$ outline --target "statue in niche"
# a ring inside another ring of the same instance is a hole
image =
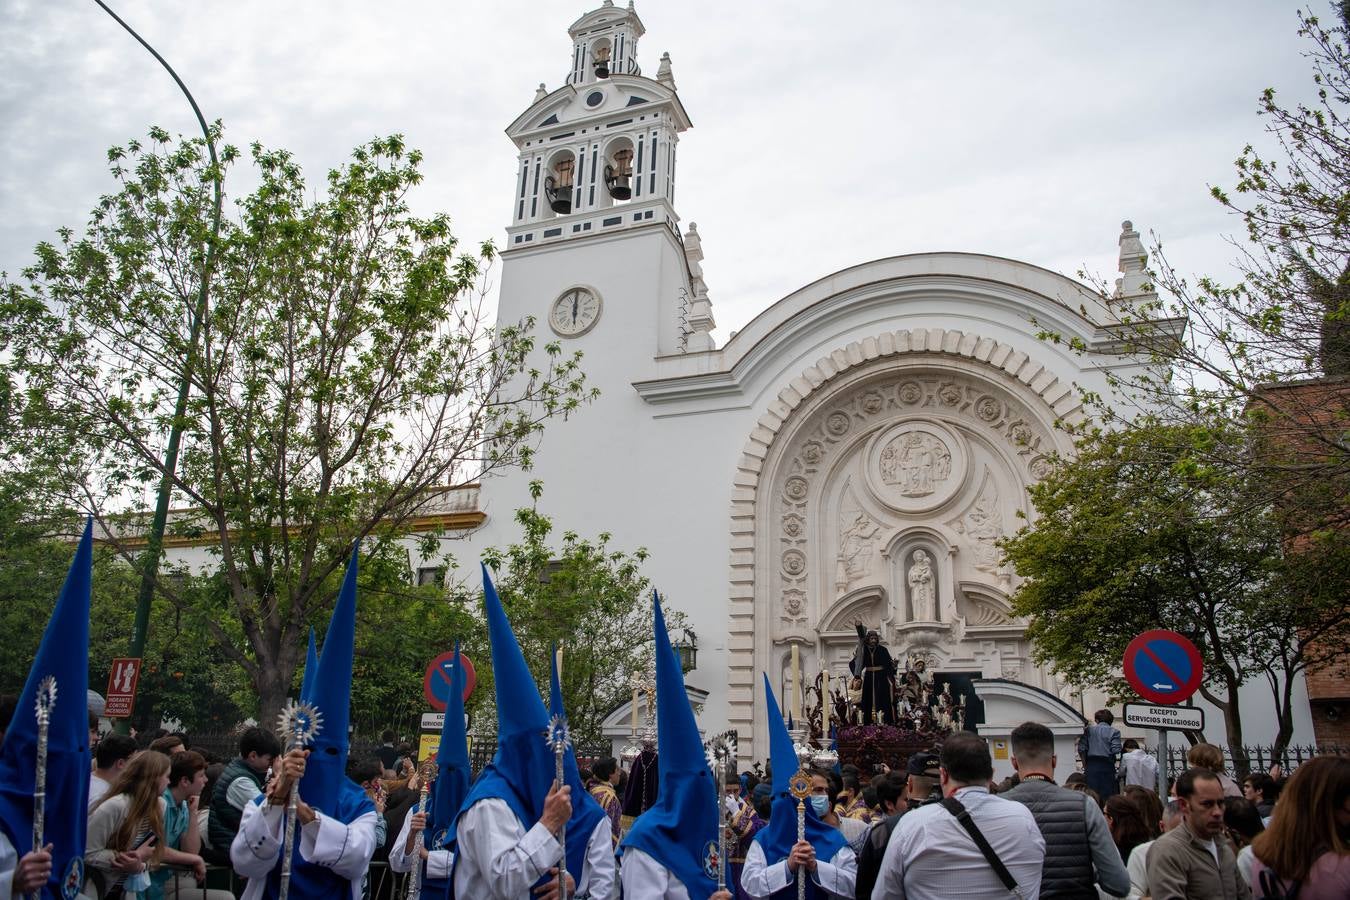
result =
[[[866,512],[859,510],[852,517],[846,512],[841,516],[844,526],[841,531],[840,548],[837,570],[836,583],[839,590],[844,590],[852,580],[863,576],[869,571],[873,549],[871,541],[880,532],[880,526],[868,516]]]
[[[879,462],[881,477],[885,483],[898,488],[901,495],[908,497],[923,497],[933,493],[937,483],[945,481],[951,474],[951,452],[941,440],[925,432],[909,431],[892,440],[882,451]]]
[[[907,576],[914,619],[922,622],[937,621],[934,572],[927,551],[920,549],[913,553],[913,565],[909,568]]]

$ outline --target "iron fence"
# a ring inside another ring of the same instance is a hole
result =
[[[1277,763],[1287,775],[1304,762],[1317,756],[1350,756],[1350,746],[1335,744],[1319,744],[1315,745],[1290,745],[1278,754],[1271,745],[1244,745],[1250,772],[1265,772]],[[1190,745],[1169,745],[1168,750],[1166,768],[1169,778],[1178,776],[1188,768],[1186,758]],[[1226,771],[1230,773],[1236,773],[1231,747],[1222,746]]]

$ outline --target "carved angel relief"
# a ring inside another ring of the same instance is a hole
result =
[[[851,487],[846,485],[839,515],[839,550],[836,568],[836,587],[840,594],[844,593],[852,582],[870,573],[875,541],[882,527],[860,507],[852,493]]]
[[[956,531],[963,534],[969,539],[974,565],[979,570],[996,574],[1004,574],[1004,569],[1001,565],[1001,554],[996,544],[1005,534],[1002,510],[996,483],[987,468],[983,483],[976,501],[960,518],[951,524]]]

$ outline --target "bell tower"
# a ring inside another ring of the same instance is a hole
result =
[[[588,377],[606,380],[591,362],[593,345],[604,344],[608,362],[626,356],[625,387],[642,377],[657,356],[711,348],[711,316],[701,314],[707,298],[695,258],[691,264],[674,204],[677,144],[691,122],[678,96],[668,53],[662,56],[655,78],[644,76],[637,59],[638,42],[646,30],[631,1],[624,9],[609,1],[580,17],[568,29],[572,48],[565,83],[552,91],[541,83],[530,106],[506,128],[519,153],[503,262],[499,320],[513,322],[534,315],[541,339],[559,338],[586,348]]]

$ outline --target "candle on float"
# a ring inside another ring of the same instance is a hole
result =
[[[638,721],[638,706],[639,690],[635,683],[632,689],[632,696],[630,714],[630,727],[633,735],[637,735]]]

